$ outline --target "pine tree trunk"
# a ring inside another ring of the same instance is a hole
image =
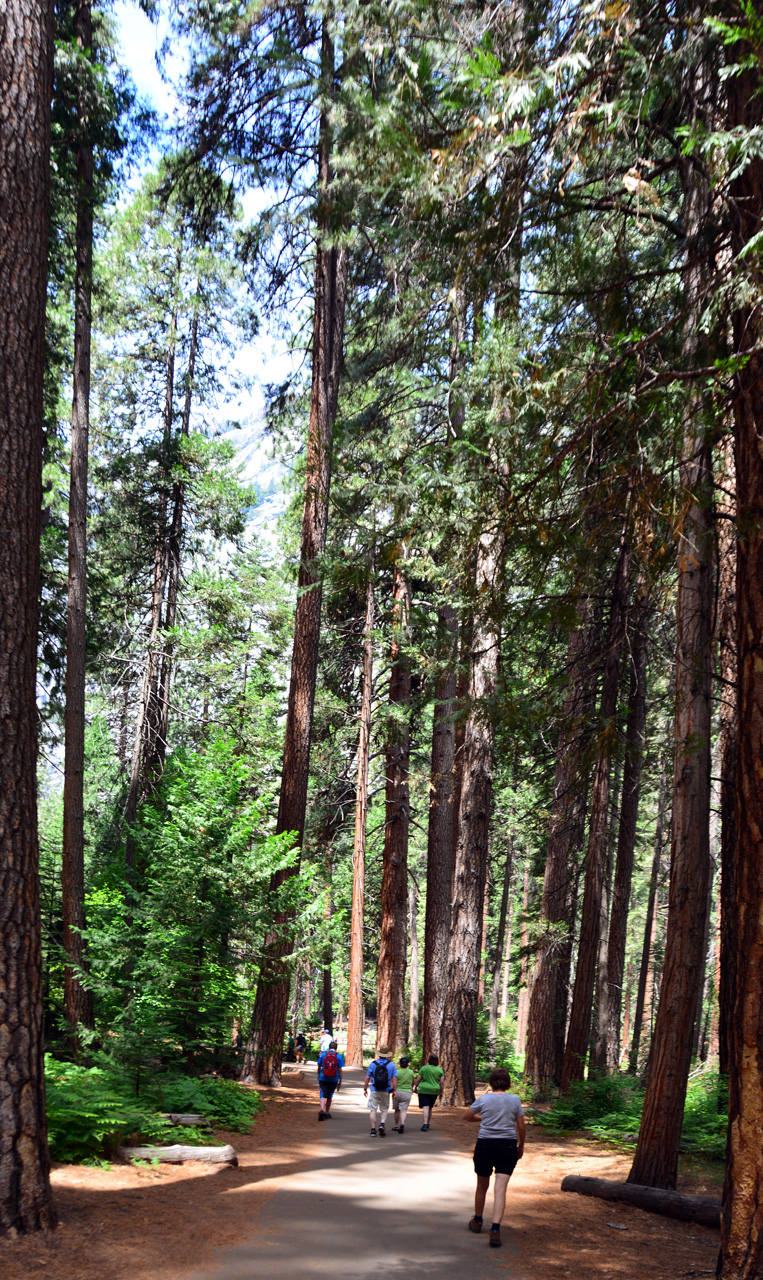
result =
[[[168,537],[168,564],[164,629],[168,632],[175,627],[180,580],[181,550],[186,484],[182,478],[174,482],[172,497],[172,509]],[[166,753],[169,721],[169,703],[173,661],[174,641],[168,637],[163,646],[158,684],[157,702],[158,726],[154,750],[155,768],[159,775],[163,772]],[[181,426],[181,440],[187,440],[189,434],[194,375],[198,346],[198,310],[194,309],[192,320],[186,378],[186,389]]]
[[[587,701],[587,667],[593,632],[586,622],[589,607],[586,601],[580,606],[580,624],[570,635],[567,654],[568,692],[561,711],[557,750],[551,820],[548,842],[541,911],[546,930],[539,943],[535,977],[528,1015],[525,1073],[539,1096],[544,1096],[550,1084],[560,1084],[566,1029],[571,935],[574,922],[574,898],[572,887],[575,881],[574,855],[582,839],[585,799],[581,767],[583,744],[583,725]]]
[[[482,1007],[484,1003],[484,985],[487,962],[487,935],[489,916],[490,886],[490,851],[491,841],[489,833],[487,868],[482,908],[482,922],[480,952],[480,964],[478,986],[478,1006]]]
[[[529,942],[528,912],[529,908],[529,890],[530,886],[529,867],[526,860],[524,868],[523,897],[523,906],[521,934],[520,981],[518,997],[517,1018],[515,1032],[515,1052],[521,1056],[525,1051],[531,993],[528,988],[530,966],[527,950]]]
[[[510,897],[509,904],[505,950],[505,956],[503,968],[501,992],[500,1017],[502,1021],[507,1015],[508,1011],[511,951],[513,932],[514,901]]]
[[[367,821],[369,758],[373,680],[374,591],[372,575],[370,571],[366,594],[360,722],[358,745],[358,763],[353,854],[353,892],[352,897],[347,1050],[346,1059],[348,1066],[363,1066],[363,1035],[365,1016],[363,989],[364,943],[365,857]]]
[[[38,871],[36,694],[42,492],[42,430],[49,198],[50,105],[52,89],[53,6],[37,0],[6,0],[0,25],[0,64],[3,68],[3,104],[0,113],[0,475],[0,737],[0,1028],[0,1135],[0,1232],[31,1232],[52,1227],[56,1220],[50,1197],[43,1068],[42,966]]]
[[[629,1058],[628,1072],[632,1074],[637,1072],[639,1062],[642,1032],[646,1002],[647,984],[653,940],[658,881],[662,847],[667,783],[664,771],[660,778],[660,784],[652,866],[651,871],[640,968],[634,1017],[632,1043]]]
[[[505,867],[495,952],[493,961],[491,995],[489,1018],[489,1043],[493,1054],[497,1035],[499,996],[501,972],[503,968],[507,918],[513,863],[513,838],[510,833]]]
[[[591,1032],[591,1050],[589,1060],[590,1065],[602,1074],[608,1071],[608,1044],[610,1009],[609,986],[608,942],[612,888],[612,877],[614,856],[615,830],[619,824],[620,802],[620,789],[622,762],[618,757],[615,762],[614,780],[611,789],[610,812],[608,826],[605,873],[599,916],[599,938],[596,983],[596,1019]]]
[[[734,405],[738,516],[737,613],[738,700],[737,713],[735,878],[729,886],[724,860],[722,965],[731,961],[731,974],[722,977],[725,995],[733,1001],[726,1025],[729,1078],[729,1125],[721,1236],[721,1280],[757,1280],[763,1273],[763,1005],[760,988],[763,971],[763,837],[760,820],[761,777],[763,773],[763,573],[763,460],[760,443],[763,433],[763,362],[757,352],[736,373]],[[760,233],[763,219],[763,163],[755,153],[732,188],[732,217],[734,258]],[[746,45],[733,49],[733,60],[749,68],[729,81],[730,128],[759,129],[762,121],[761,78],[756,51]],[[757,302],[743,307],[733,318],[736,351],[761,347],[761,312]],[[748,22],[761,23],[761,3],[756,1]],[[759,269],[755,264],[753,286],[759,286]]]
[[[415,882],[411,879],[409,887],[409,919],[408,923],[410,942],[409,1012],[407,1044],[413,1046],[418,1035],[419,1017],[419,963],[417,921],[417,892]]]
[[[305,822],[313,709],[317,674],[322,592],[319,561],[325,547],[328,518],[333,436],[342,359],[348,262],[347,247],[331,247],[325,242],[334,228],[331,201],[331,142],[329,110],[335,76],[333,43],[326,19],[322,28],[321,61],[324,99],[320,119],[318,165],[320,188],[315,272],[311,404],[308,437],[300,565],[277,828],[278,833],[295,832],[296,842],[294,865],[275,874],[270,884],[273,895],[298,869]],[[279,1079],[290,980],[283,959],[291,952],[290,915],[278,911],[265,946],[243,1073],[261,1084],[276,1085]]]
[[[738,894],[736,879],[736,840],[737,662],[737,646],[736,575],[737,571],[736,498],[736,476],[732,442],[726,439],[719,446],[719,469],[717,498],[718,524],[718,583],[717,627],[720,675],[720,838],[721,886],[719,906],[719,981],[716,988],[718,997],[717,1048],[720,1074],[729,1075],[729,1020],[733,1008],[738,944],[735,922],[735,904]]]
[[[613,1072],[618,1070],[620,1061],[622,988],[627,934],[627,925],[634,863],[641,776],[644,754],[646,719],[646,688],[649,599],[644,593],[636,606],[630,644],[631,674],[625,740],[625,756],[615,875],[613,887],[607,954],[608,1016],[607,1040],[602,1057],[608,1069]]]
[[[497,595],[503,560],[503,535],[486,531],[480,538],[475,575],[476,597],[482,612],[474,618],[471,652],[471,701],[464,735],[462,792],[453,884],[451,942],[448,973],[448,986],[441,1041],[442,1063],[446,1074],[442,1100],[448,1105],[470,1102],[474,1096],[478,979],[479,973],[482,905],[487,864],[494,744],[494,727],[491,716],[498,676],[500,636],[490,609]]]
[[[683,520],[679,535],[676,613],[676,680],[675,761],[667,938],[659,1001],[647,1069],[647,1081],[639,1137],[629,1182],[675,1189],[684,1105],[691,1057],[693,1020],[703,967],[710,868],[709,848],[712,675],[713,563],[711,407],[698,391],[688,397],[679,487]],[[686,155],[682,163],[686,249],[684,280],[687,316],[683,338],[683,353],[687,366],[706,363],[707,337],[699,329],[713,267],[709,234],[713,196],[700,158]],[[703,51],[696,51],[694,65],[686,65],[685,118],[712,128],[717,84]],[[696,30],[690,41],[700,42],[703,11],[695,10]]]
[[[68,516],[68,571],[65,700],[65,749],[63,803],[62,893],[63,949],[68,961],[64,971],[64,1010],[73,1054],[78,1057],[80,1049],[80,1027],[93,1027],[93,997],[79,976],[85,967],[84,846],[85,683],[87,569],[87,508],[93,236],[93,149],[84,139],[87,129],[87,108],[81,93],[78,103],[78,128],[83,133],[77,151],[77,193],[75,249],[73,399],[72,408],[69,511]],[[78,0],[75,15],[75,31],[78,50],[89,58],[92,41],[91,0]]]
[[[606,868],[607,831],[609,808],[610,766],[614,720],[617,708],[620,664],[624,633],[625,611],[627,598],[630,553],[628,531],[630,492],[612,587],[610,616],[606,641],[599,716],[599,742],[593,774],[584,893],[575,981],[562,1071],[561,1088],[565,1092],[574,1081],[582,1078],[588,1045],[598,950],[601,900]]]
[[[385,821],[381,897],[381,936],[378,967],[377,1000],[377,1046],[387,1045],[393,1054],[405,1043],[407,1027],[405,1013],[405,979],[407,956],[407,940],[409,801],[409,772],[410,734],[408,722],[411,696],[411,667],[405,644],[410,604],[409,592],[401,563],[396,563],[394,573],[393,630],[389,695],[389,705],[399,713],[394,730],[394,740],[389,743],[385,755],[386,788],[385,801]]]
[[[454,846],[453,802],[457,679],[455,661],[458,638],[458,621],[455,609],[448,604],[438,608],[438,620],[446,651],[444,669],[435,686],[434,700],[427,857],[426,903],[424,946],[424,988],[422,1032],[424,1060],[432,1053],[439,1054],[441,1030],[447,984]]]

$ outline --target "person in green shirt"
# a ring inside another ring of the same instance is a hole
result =
[[[395,1106],[394,1115],[395,1123],[393,1131],[403,1134],[407,1112],[411,1099],[413,1090],[414,1072],[407,1057],[401,1057],[397,1075],[397,1087],[395,1095]]]
[[[422,1110],[424,1122],[421,1127],[423,1131],[429,1131],[431,1112],[442,1091],[444,1080],[444,1071],[439,1065],[439,1060],[436,1054],[430,1054],[427,1063],[422,1066],[414,1082],[414,1088],[418,1089],[419,1106]]]

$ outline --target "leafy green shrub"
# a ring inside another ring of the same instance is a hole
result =
[[[55,1060],[49,1054],[46,1058],[46,1087],[49,1142],[53,1159],[65,1163],[102,1161],[128,1140],[139,1143],[206,1145],[215,1141],[207,1130],[191,1126],[176,1126],[162,1117],[161,1112],[187,1112],[204,1115],[213,1125],[241,1132],[248,1131],[253,1118],[264,1104],[258,1092],[241,1089],[236,1083],[220,1079],[198,1079],[174,1076],[152,1079],[144,1095],[139,1101],[126,1077],[104,1059],[103,1064],[89,1068]]]
[[[633,1077],[620,1075],[609,1077],[594,1075],[587,1080],[574,1084],[567,1095],[555,1102],[548,1112],[535,1114],[536,1122],[553,1132],[581,1130],[600,1140],[631,1146],[635,1145],[640,1124],[643,1102],[643,1084]],[[712,1159],[722,1159],[724,1155],[727,1119],[724,1098],[725,1085],[714,1072],[704,1072],[689,1082],[682,1129],[682,1149]]]
[[[62,1162],[81,1162],[105,1157],[129,1136],[153,1127],[160,1117],[150,1116],[134,1097],[119,1091],[106,1071],[98,1068],[87,1069],[70,1063],[57,1062],[48,1055],[46,1059],[46,1086],[48,1137],[52,1158]]]
[[[261,1095],[254,1090],[244,1090],[236,1082],[217,1078],[200,1078],[172,1076],[157,1079],[152,1086],[152,1090],[164,1111],[202,1114],[219,1127],[241,1132],[248,1132],[254,1117],[263,1107]]]

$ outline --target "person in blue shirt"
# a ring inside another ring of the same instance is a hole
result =
[[[390,1104],[390,1097],[394,1100],[396,1088],[397,1072],[389,1047],[385,1045],[380,1047],[377,1056],[369,1065],[364,1086],[364,1096],[368,1097],[368,1109],[371,1113],[371,1136],[377,1136],[377,1116],[381,1116],[378,1126],[378,1136],[383,1138],[386,1134],[385,1126]]]
[[[337,1040],[331,1040],[328,1048],[319,1055],[317,1063],[320,1102],[319,1121],[323,1121],[332,1118],[330,1112],[331,1103],[334,1093],[340,1088],[342,1080],[342,1071],[345,1065],[345,1061],[342,1055],[337,1052]]]

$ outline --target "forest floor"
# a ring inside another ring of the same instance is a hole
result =
[[[217,1132],[220,1142],[232,1142],[239,1156],[238,1169],[190,1165],[153,1168],[60,1166],[53,1169],[53,1184],[61,1225],[52,1235],[0,1243],[0,1280],[25,1280],[41,1276],[64,1280],[273,1280],[300,1275],[369,1279],[383,1276],[475,1278],[493,1274],[519,1280],[551,1280],[568,1276],[581,1280],[662,1280],[713,1275],[719,1240],[718,1232],[646,1213],[631,1207],[560,1193],[560,1182],[569,1172],[618,1179],[628,1173],[629,1156],[581,1138],[555,1138],[530,1123],[526,1153],[510,1184],[502,1250],[489,1250],[486,1236],[468,1234],[474,1181],[470,1157],[476,1131],[455,1113],[436,1111],[431,1132],[420,1133],[420,1113],[413,1105],[404,1137],[390,1131],[384,1141],[369,1138],[359,1072],[346,1072],[346,1086],[334,1102],[335,1120],[318,1125],[314,1069],[286,1073],[282,1090],[263,1090],[268,1102],[249,1135]],[[682,1182],[681,1190],[720,1194],[701,1168]]]

